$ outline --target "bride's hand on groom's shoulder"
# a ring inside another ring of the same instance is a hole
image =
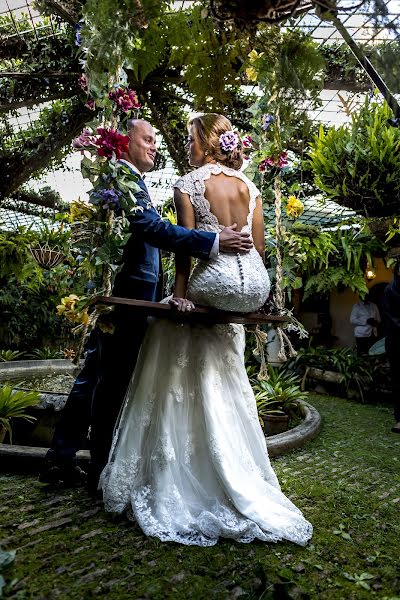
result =
[[[195,306],[192,301],[189,300],[185,298],[173,297],[169,300],[169,303],[173,308],[179,312],[189,312],[195,308]]]
[[[220,252],[229,253],[246,253],[250,251],[253,246],[253,241],[249,233],[247,232],[236,231],[237,227],[236,222],[233,225],[225,227],[219,234],[219,248]]]

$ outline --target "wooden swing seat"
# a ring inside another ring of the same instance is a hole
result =
[[[206,325],[232,323],[248,325],[253,324],[268,324],[277,325],[290,322],[290,316],[270,315],[262,312],[248,313],[241,313],[225,311],[204,307],[197,307],[191,311],[182,313],[177,311],[168,304],[110,296],[99,296],[92,302],[95,304],[104,304],[110,306],[124,306],[131,307],[138,314],[170,319],[181,322],[190,323],[198,323]]]

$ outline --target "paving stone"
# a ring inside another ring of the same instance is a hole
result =
[[[80,519],[83,518],[89,518],[92,516],[93,516],[98,513],[101,509],[101,507],[96,507],[89,510],[79,513],[78,516]]]
[[[78,584],[84,584],[92,582],[92,581],[101,576],[105,574],[109,569],[108,568],[105,568],[101,569],[97,569],[97,570],[87,574],[82,577],[78,580]]]
[[[54,514],[51,518],[57,520],[73,514],[77,512],[79,509],[79,507],[77,506],[64,510]]]
[[[43,538],[39,538],[35,540],[34,540],[16,548],[15,548],[17,551],[20,550],[36,545],[42,542],[43,540]]]
[[[96,567],[96,563],[92,562],[91,563],[83,568],[73,571],[70,574],[71,577],[75,577],[78,575],[82,575],[82,574],[87,572],[87,571]]]
[[[97,535],[99,535],[103,533],[103,530],[101,529],[95,529],[97,530],[92,530],[92,531],[83,535],[78,539],[83,540],[89,539]]]
[[[82,546],[74,550],[73,554],[78,554],[83,551],[88,549],[89,548],[91,547],[88,545],[84,545],[86,546]]]
[[[51,499],[45,502],[42,502],[42,506],[45,507],[45,506],[50,507],[54,506],[54,505],[69,501],[72,498],[69,496],[63,495],[65,496],[58,496]]]
[[[38,528],[28,532],[30,536],[38,534],[39,533],[58,528],[67,525],[72,522],[72,518],[64,518],[59,520],[48,523]]]
[[[390,492],[385,492],[379,496],[379,499],[383,499],[387,498],[390,494]]]
[[[18,530],[22,530],[27,528],[32,527],[36,525],[40,522],[40,519],[34,519],[34,520],[30,522],[26,522],[19,525],[17,526]]]

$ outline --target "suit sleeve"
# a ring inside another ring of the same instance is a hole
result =
[[[131,233],[141,238],[147,243],[153,246],[167,251],[176,252],[181,252],[204,260],[209,258],[217,234],[210,232],[204,232],[196,230],[190,230],[163,220],[154,208],[148,206],[149,198],[145,192],[140,192],[135,195],[138,205],[143,210],[138,210],[132,214],[127,216],[130,226]]]

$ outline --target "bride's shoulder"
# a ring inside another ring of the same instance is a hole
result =
[[[193,182],[199,181],[207,177],[207,169],[205,165],[186,174],[181,177],[174,183],[174,187],[180,188],[188,185],[193,184]]]

